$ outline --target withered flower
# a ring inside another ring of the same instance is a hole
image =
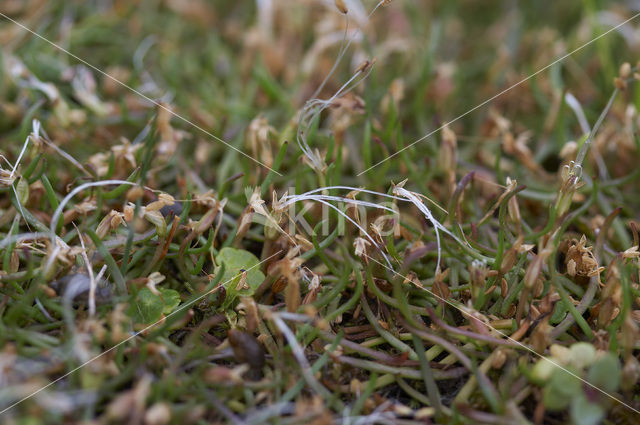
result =
[[[574,239],[571,241],[566,254],[565,263],[567,268],[567,272],[571,277],[580,276],[584,276],[588,277],[599,276],[604,269],[604,267],[599,267],[596,259],[592,251],[592,247],[586,247],[586,236],[583,235],[579,241]]]

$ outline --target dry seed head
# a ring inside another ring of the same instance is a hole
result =
[[[512,196],[509,200],[507,204],[507,208],[509,217],[514,223],[519,224],[521,221],[521,217],[519,207],[516,196]],[[516,180],[512,180],[507,176],[507,186],[515,188],[517,184]]]
[[[582,172],[582,168],[580,164],[577,164],[572,161],[570,163],[562,167],[562,184],[556,202],[557,215],[562,216],[567,212],[573,201],[573,197],[577,189],[579,189],[584,183],[580,181],[580,179]]]
[[[622,257],[626,259],[632,259],[640,257],[639,246],[635,246],[626,250],[622,253]]]
[[[214,384],[224,382],[229,382],[231,379],[231,371],[228,367],[220,366],[214,366],[205,370],[202,378],[205,382]]]
[[[331,346],[332,345],[328,344],[323,347],[324,351],[329,353],[330,355],[335,356],[340,356],[344,354],[344,350],[342,346],[340,345],[336,345],[332,352],[331,350]]]
[[[334,3],[336,7],[341,13],[346,14],[348,13],[348,10],[344,1],[345,0],[334,0]]]
[[[415,420],[422,421],[426,423],[429,423],[430,419],[435,415],[435,409],[432,407],[422,407],[424,408],[420,408],[413,413],[413,417]],[[370,410],[372,410],[375,406],[374,404]],[[373,401],[370,399],[368,399],[368,401]]]
[[[79,216],[80,215],[84,215],[90,212],[95,211],[97,207],[96,200],[94,197],[90,197],[92,198],[87,198],[85,199],[81,202],[80,203],[73,206],[73,211],[77,212]]]
[[[168,404],[163,402],[159,402],[154,404],[145,412],[144,419],[144,423],[148,425],[165,425],[169,423],[171,419],[171,410]]]
[[[109,169],[109,154],[102,152],[94,154],[90,157],[87,162],[90,168],[92,168],[98,176],[102,176],[106,175]]]
[[[129,203],[124,207],[123,212],[123,216],[126,222],[128,222],[128,223],[132,221],[134,217],[135,205]]]
[[[626,79],[630,77],[632,70],[631,66],[627,61],[620,66],[619,71],[619,77],[623,79]]]
[[[594,255],[592,252],[592,247],[586,247],[586,238],[583,234],[580,241],[572,240],[566,254],[566,260],[567,272],[572,277],[576,275],[592,277],[593,276],[598,276],[604,269],[604,267],[599,267]]]
[[[6,170],[0,167],[0,187],[9,187],[12,185],[15,180],[17,176],[15,174],[8,170]]]
[[[383,98],[381,102],[380,107],[383,113],[386,114],[389,112],[390,105],[393,104],[396,110],[398,111],[400,102],[404,99],[405,95],[405,81],[401,78],[395,78],[390,84],[389,88],[387,92]]]
[[[503,257],[502,261],[500,265],[500,273],[504,275],[505,274],[512,269],[516,262],[521,249],[522,244],[524,240],[522,234],[514,243],[505,253]]]
[[[218,205],[218,201],[215,194],[213,190],[210,190],[204,193],[195,195],[192,201],[195,205],[211,209]],[[223,199],[220,203],[220,208],[223,208],[226,203],[226,199]]]
[[[501,349],[497,349],[492,360],[491,365],[493,369],[501,369],[505,362],[506,362],[507,356],[505,350]]]
[[[440,152],[440,165],[443,170],[454,176],[457,159],[457,139],[455,133],[450,129],[448,125],[445,125],[442,129],[442,142]]]
[[[313,276],[310,283],[309,284],[309,290],[315,290],[319,288],[320,286],[320,278],[317,274],[313,274]]]
[[[126,198],[129,202],[134,202],[141,198],[144,194],[144,189],[139,186],[135,186],[133,187],[127,191]]]
[[[406,416],[411,417],[413,414],[413,410],[409,407],[405,405],[400,404],[396,404],[392,406],[394,411],[398,416]],[[390,3],[390,0],[387,0],[387,4]]]
[[[170,195],[165,193],[161,193],[156,201],[152,202],[146,206],[146,211],[157,211],[166,206],[170,206],[175,203],[175,199]]]
[[[273,163],[273,156],[270,142],[272,138],[271,136],[277,134],[276,129],[268,124],[267,118],[259,115],[251,121],[246,132],[247,136],[247,142],[254,155],[260,157],[264,163],[270,167]]]
[[[249,289],[249,286],[247,282],[247,273],[246,271],[242,271],[242,274],[239,281],[238,282],[236,289],[238,291],[242,290]]]
[[[124,223],[124,214],[114,210],[111,210],[101,221],[98,226],[96,230],[96,234],[102,239],[106,237],[108,233],[114,230],[119,226]]]
[[[310,319],[314,319],[317,316],[318,312],[316,307],[312,305],[305,305],[303,308],[303,310],[304,314],[308,316]]]
[[[154,295],[158,296],[162,296],[162,294],[156,289],[156,285],[160,283],[165,280],[165,276],[158,272],[152,272],[147,278],[146,286]]]
[[[359,237],[357,237],[354,241],[355,254],[356,256],[361,257],[366,253],[367,247],[371,245],[369,241],[363,238]]]
[[[114,146],[111,149],[114,155],[117,164],[123,165],[128,164],[132,168],[136,167],[135,153],[142,147],[142,144],[132,145],[130,141],[124,137],[120,139],[123,144]]]
[[[152,272],[148,277],[148,281],[151,282],[153,282],[154,285],[156,285],[164,281],[165,280],[165,276],[162,274],[158,272]]]
[[[546,258],[549,254],[544,256],[540,252],[529,264],[525,272],[524,283],[525,287],[529,289],[533,288],[541,273],[543,268],[544,262]]]
[[[614,85],[617,89],[622,91],[626,89],[627,87],[627,83],[623,78],[619,77],[615,77],[614,80]]]
[[[157,109],[158,114],[157,123],[158,130],[160,134],[160,139],[155,150],[157,160],[163,162],[176,152],[178,145],[184,137],[186,133],[171,127],[171,120],[173,112],[169,109],[170,105],[162,103]]]
[[[375,64],[376,60],[374,57],[372,60],[366,60],[361,63],[355,70],[354,74],[360,73],[364,73],[366,72]]]
[[[362,384],[358,379],[354,378],[350,381],[350,390],[352,394],[358,394],[358,395],[362,392],[363,388]]]
[[[422,283],[414,272],[408,272],[403,281],[403,284],[412,284],[417,287],[421,288],[423,287]]]
[[[174,197],[172,195],[165,193],[160,193],[158,196],[159,200],[166,203],[167,205],[171,205],[176,202],[175,201]]]
[[[534,244],[523,244],[519,247],[518,251],[520,254],[528,252],[532,250],[535,246]]]

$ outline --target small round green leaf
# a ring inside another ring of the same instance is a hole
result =
[[[162,313],[166,315],[172,313],[177,307],[181,301],[179,293],[172,289],[159,288],[159,292],[161,293],[164,305]]]
[[[152,323],[160,319],[163,311],[163,306],[162,299],[154,294],[146,287],[138,291],[135,301],[132,305],[132,308],[130,314],[136,323],[143,323],[145,324]]]
[[[584,342],[574,343],[570,348],[570,362],[577,368],[581,369],[581,370],[590,365],[594,362],[596,356],[596,352],[595,348],[591,344]]]
[[[226,247],[221,250],[216,258],[217,263],[225,265],[225,271],[221,281],[226,290],[226,294],[225,305],[229,305],[233,300],[239,296],[251,296],[261,283],[264,281],[265,277],[258,267],[259,263],[258,258],[249,251]],[[247,271],[246,280],[246,288],[238,288],[243,271]]]
[[[602,390],[608,393],[614,392],[620,387],[621,373],[621,368],[617,357],[610,353],[606,353],[592,364],[589,370],[587,379],[589,383]]]
[[[603,418],[605,414],[603,407],[596,403],[591,402],[587,400],[584,394],[580,394],[571,401],[570,412],[573,423],[577,425],[598,425]]]
[[[552,374],[548,382],[543,391],[543,402],[546,408],[550,410],[562,410],[568,407],[574,397],[582,393],[581,384],[580,380],[560,368],[556,368]]]

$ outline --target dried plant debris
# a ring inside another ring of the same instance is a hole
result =
[[[429,424],[634,424],[640,422],[640,142],[636,19],[630,2],[510,2],[508,9],[499,4],[341,0],[222,2],[159,0],[100,2],[31,0],[0,2],[0,424]]]

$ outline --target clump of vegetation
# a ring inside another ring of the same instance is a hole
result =
[[[336,0],[230,2],[218,5],[202,1],[60,2],[31,1],[1,3],[0,128],[0,415],[1,423],[184,424],[226,423],[471,424],[638,423],[639,410],[640,238],[638,104],[637,28],[640,18],[622,4],[572,1],[490,7],[465,1],[435,2]]]

